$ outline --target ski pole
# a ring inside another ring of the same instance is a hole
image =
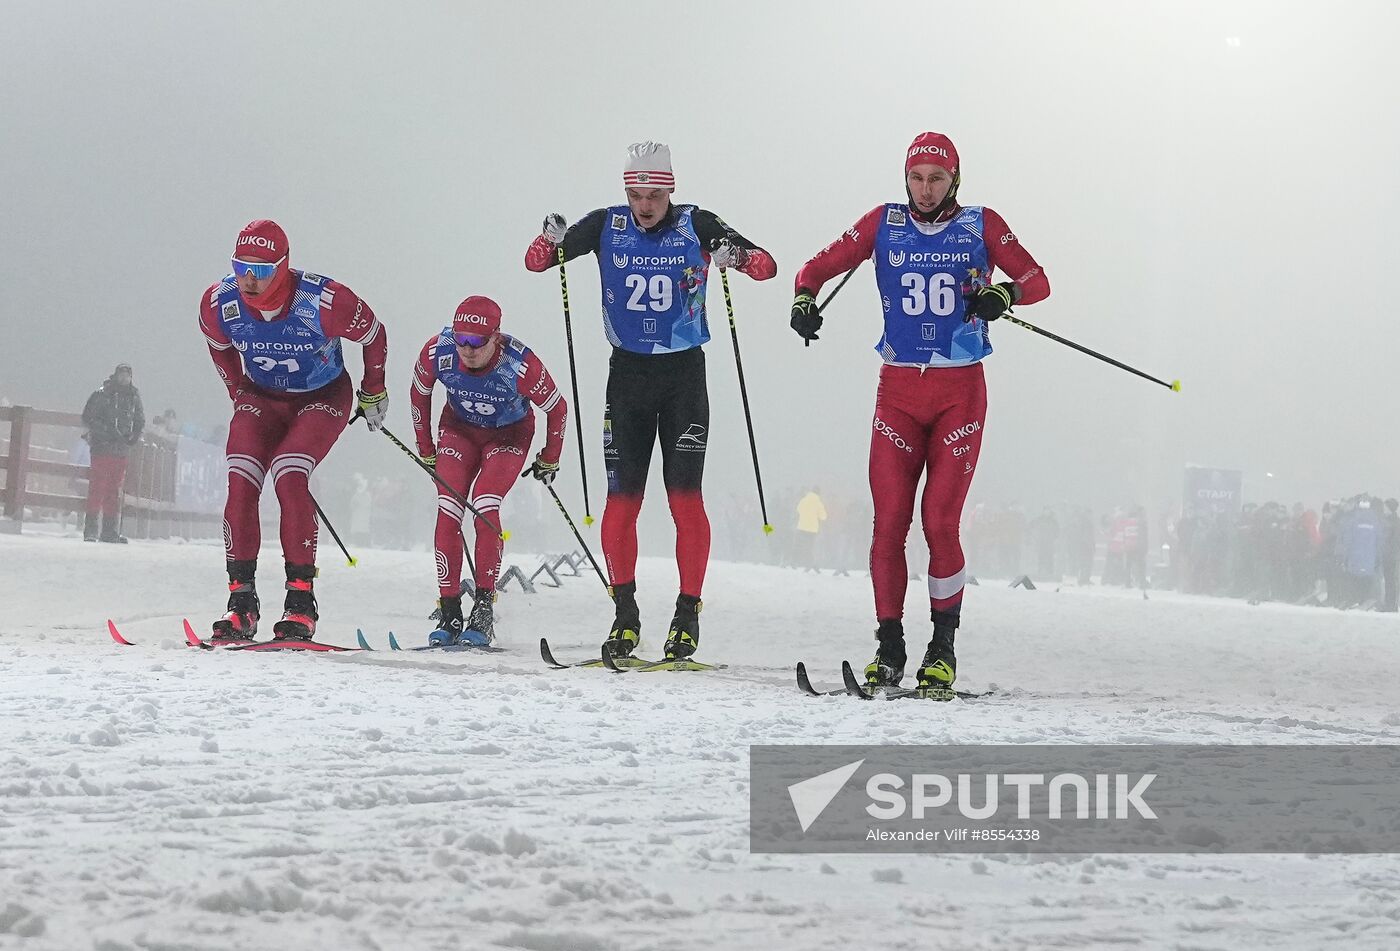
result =
[[[423,463],[416,453],[412,452],[392,434],[385,432],[398,447],[402,449],[433,477],[437,483],[451,493],[460,502],[470,508],[470,504],[442,481],[436,474],[435,470]],[[462,539],[464,553],[470,574],[475,577],[476,570],[470,548],[463,534]],[[497,528],[479,512],[473,508],[472,512],[494,530]],[[361,410],[357,410],[351,421],[351,425],[364,414]],[[497,532],[504,539],[504,533]]]
[[[1008,311],[1001,317],[1021,327],[1041,335],[1126,371],[1163,386],[1175,392],[1181,392],[1181,383],[1179,379],[1168,382],[1086,347],[1016,317]]]
[[[579,468],[582,484],[585,511],[584,522],[585,526],[591,526],[595,520],[591,515],[586,470],[586,459],[577,381],[575,356],[571,326],[571,316],[565,264],[565,253],[562,244],[558,249],[558,256],[561,292],[572,390],[574,413],[579,455]]]
[[[607,592],[611,600],[613,596],[611,587],[588,546],[580,534],[574,522],[563,503],[551,484],[545,483],[545,486],[568,525],[575,538],[580,545]],[[530,470],[524,470],[519,478],[524,478],[530,475]]]
[[[831,301],[853,275],[860,265],[858,265],[845,273],[842,279],[837,285],[818,306],[817,312],[819,316]],[[804,346],[810,346],[811,339],[804,339]]]
[[[401,441],[385,427],[381,427],[381,432],[418,465],[446,492],[474,515],[478,519],[485,523],[496,534],[504,540],[505,536],[498,525],[494,523],[471,503],[465,496],[458,492],[442,479],[431,466],[427,465],[413,450]]]
[[[768,519],[754,432],[742,363],[732,300],[726,268],[720,268],[721,277],[737,370],[742,402],[754,468],[763,524],[764,534],[771,534],[774,530]]]
[[[355,557],[351,556],[343,542],[314,496],[310,496],[317,515],[326,528],[330,533],[346,558],[349,566],[353,567],[357,565],[358,561]]]

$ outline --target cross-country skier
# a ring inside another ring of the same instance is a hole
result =
[[[660,439],[664,482],[677,532],[676,551],[680,588],[664,651],[668,660],[689,657],[698,647],[701,593],[710,547],[710,527],[702,498],[702,476],[709,431],[709,409],[702,347],[710,338],[704,303],[709,265],[736,269],[756,280],[767,280],[777,273],[774,259],[715,215],[692,204],[671,204],[675,181],[668,146],[647,141],[629,146],[622,177],[628,203],[595,210],[568,227],[560,214],[550,214],[525,256],[526,268],[539,273],[559,263],[561,248],[565,260],[596,253],[601,276],[604,331],[613,348],[606,394],[603,443],[609,490],[600,533],[617,612],[604,646],[615,656],[630,655],[640,640],[640,616],[635,597],[636,528],[654,445]]]
[[[426,342],[419,354],[411,394],[412,418],[419,455],[457,495],[467,498],[484,518],[468,515],[460,501],[440,486],[434,543],[439,593],[440,625],[429,637],[430,645],[470,644],[483,647],[494,639],[493,603],[502,550],[499,510],[504,497],[521,473],[535,430],[531,403],[547,414],[546,440],[527,472],[548,486],[558,473],[568,407],[544,363],[525,343],[500,332],[501,309],[490,297],[470,296],[458,306],[451,324]],[[463,619],[461,598],[462,526],[464,515],[475,520],[475,597],[469,616]],[[447,394],[435,446],[431,418],[433,384],[441,382]]]
[[[957,203],[961,167],[955,145],[943,134],[924,132],[913,140],[905,159],[906,201],[878,205],[804,266],[797,275],[790,324],[801,337],[816,341],[823,320],[814,298],[829,279],[872,259],[883,310],[884,332],[876,347],[883,359],[871,435],[869,476],[875,512],[870,561],[878,628],[876,656],[864,672],[871,687],[898,685],[907,662],[902,621],[907,579],[905,548],[918,480],[927,471],[921,518],[930,553],[928,580],[933,635],[917,673],[917,686],[933,699],[951,699],[956,672],[954,637],[959,624],[966,565],[959,537],[959,519],[979,455],[987,404],[981,361],[992,352],[988,327],[1014,304],[1033,304],[1049,295],[1048,278],[995,210]],[[993,284],[992,269],[999,269],[1011,279]]]
[[[236,239],[231,273],[205,291],[200,310],[200,327],[234,407],[227,441],[228,491],[224,527],[230,596],[226,615],[213,623],[214,643],[246,641],[255,637],[260,609],[254,578],[260,545],[259,500],[265,479],[270,475],[281,507],[280,533],[286,573],[285,611],[273,628],[277,639],[311,640],[319,616],[314,592],[317,527],[308,478],[345,429],[356,401],[372,431],[381,428],[387,409],[384,369],[387,352],[386,332],[367,304],[341,282],[290,267],[286,234],[273,220],[257,220],[247,224]],[[358,394],[354,394],[342,353],[342,338],[363,346],[364,371]]]

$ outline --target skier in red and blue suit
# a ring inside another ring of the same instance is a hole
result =
[[[878,205],[797,273],[790,325],[802,338],[816,340],[823,320],[814,298],[831,278],[872,260],[883,311],[884,332],[875,348],[883,360],[872,425],[869,476],[875,512],[870,562],[877,621],[877,654],[864,673],[869,687],[898,686],[907,661],[902,620],[908,575],[905,549],[918,481],[927,472],[922,502],[922,523],[930,554],[927,581],[934,633],[917,674],[917,687],[933,699],[951,699],[956,672],[954,637],[960,622],[966,570],[959,534],[961,513],[980,452],[987,403],[982,362],[992,351],[988,326],[1016,304],[1029,305],[1049,296],[1047,276],[999,215],[988,207],[959,205],[960,161],[952,141],[940,133],[926,132],[913,139],[905,158],[906,201]],[[993,269],[1002,271],[1010,280],[990,283]]]
[[[494,638],[494,599],[502,552],[500,509],[504,498],[520,475],[534,435],[533,405],[547,415],[546,440],[527,473],[549,486],[558,473],[569,407],[540,357],[518,339],[500,332],[501,309],[494,300],[477,294],[460,302],[451,324],[425,343],[416,362],[411,395],[412,417],[418,453],[452,491],[439,487],[434,541],[439,593],[439,628],[429,635],[430,646],[488,646]],[[475,516],[475,596],[469,617],[463,618],[461,599],[462,526],[466,511],[457,496],[468,499],[481,517]],[[437,383],[447,392],[435,446],[431,418],[432,390]]]
[[[228,612],[213,624],[213,643],[249,641],[255,637],[260,610],[254,579],[261,540],[259,501],[265,480],[271,475],[281,508],[280,534],[286,574],[285,615],[273,628],[276,639],[312,640],[319,615],[313,591],[317,537],[315,505],[310,493],[309,477],[346,428],[356,401],[372,431],[381,428],[387,411],[385,380],[387,333],[368,305],[345,285],[323,276],[290,268],[286,232],[272,220],[255,220],[239,233],[232,260],[232,272],[205,290],[198,323],[234,408],[227,441],[228,493],[223,524],[229,589]],[[364,369],[358,394],[354,393],[342,354],[342,339],[362,345]]]

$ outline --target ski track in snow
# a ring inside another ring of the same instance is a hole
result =
[[[352,646],[357,625],[383,653],[312,656],[189,651],[182,643],[181,616],[203,631],[223,607],[220,547],[136,542],[123,549],[37,535],[0,538],[0,948],[113,951],[300,948],[579,951],[644,948],[842,948],[867,943],[893,949],[1133,948],[1202,949],[1400,948],[1400,863],[1390,856],[991,855],[759,856],[748,853],[748,745],[766,743],[1400,743],[1400,619],[1108,589],[970,587],[959,645],[960,687],[1000,686],[999,697],[967,704],[871,703],[798,694],[791,667],[804,659],[817,686],[836,686],[842,658],[862,666],[873,649],[868,579],[716,563],[708,576],[701,658],[735,666],[709,675],[549,671],[535,649],[543,633],[562,661],[595,653],[611,613],[591,572],[530,596],[510,592],[498,604],[501,655],[387,654],[389,629],[406,645],[423,643],[435,589],[431,554],[365,551],[354,570],[323,552],[321,640]],[[656,656],[676,591],[673,565],[644,558],[639,573],[645,656]],[[280,605],[280,558],[270,549],[261,558],[266,637]],[[907,619],[914,660],[928,631],[920,581],[911,582]],[[113,645],[103,627],[110,615],[137,647]]]

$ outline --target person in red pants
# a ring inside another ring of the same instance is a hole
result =
[[[641,618],[636,596],[637,526],[655,447],[659,444],[662,477],[676,531],[675,550],[679,589],[663,649],[667,660],[687,659],[698,649],[702,590],[710,554],[711,528],[703,497],[703,476],[711,425],[703,345],[710,341],[706,300],[711,266],[735,270],[758,282],[773,278],[777,267],[773,257],[706,208],[671,201],[676,186],[669,146],[649,141],[630,145],[621,176],[627,202],[596,209],[569,226],[558,213],[549,214],[525,254],[526,269],[538,273],[588,254],[595,255],[600,270],[604,332],[612,346],[606,387],[602,445],[608,486],[600,536],[616,612],[602,649],[615,657],[631,656],[641,641]]]
[[[371,430],[381,429],[387,410],[384,369],[387,353],[387,333],[367,304],[346,286],[327,277],[290,268],[286,234],[273,220],[250,222],[237,237],[230,274],[208,288],[200,305],[200,327],[234,408],[227,441],[228,495],[223,524],[230,595],[226,615],[213,623],[214,643],[248,641],[255,637],[260,608],[254,579],[261,540],[258,499],[270,475],[281,507],[280,536],[286,575],[284,615],[273,627],[276,639],[311,640],[320,614],[313,591],[318,527],[308,479],[345,429],[356,401]],[[354,393],[342,354],[342,339],[362,345],[364,369],[358,396]]]
[[[505,496],[520,475],[536,428],[531,406],[541,409],[548,419],[545,442],[528,473],[548,486],[557,476],[567,418],[567,404],[542,360],[520,340],[500,332],[501,310],[495,301],[485,296],[470,296],[459,304],[451,324],[428,340],[419,353],[411,393],[412,418],[419,457],[452,489],[439,487],[434,541],[439,599],[440,627],[429,635],[430,646],[489,645],[494,638],[494,600],[502,553],[500,507]],[[475,593],[471,613],[464,620],[461,599],[462,526],[467,510],[453,493],[469,500],[480,515],[475,515]],[[439,382],[447,393],[435,446],[431,421],[432,390]]]
[[[959,535],[960,516],[980,452],[987,402],[981,361],[992,352],[988,327],[1014,304],[1032,304],[1047,297],[1050,289],[1044,272],[995,210],[959,204],[960,161],[949,137],[927,131],[914,138],[904,158],[906,200],[879,205],[802,267],[796,277],[790,325],[803,338],[816,341],[823,320],[814,299],[828,280],[872,259],[883,312],[884,332],[875,349],[883,359],[871,435],[869,476],[875,512],[870,564],[878,628],[876,657],[865,670],[867,684],[874,688],[899,685],[907,662],[902,621],[907,579],[905,547],[920,476],[928,475],[922,499],[922,522],[930,553],[927,581],[934,635],[918,670],[917,685],[931,699],[951,699],[956,675],[954,636],[959,625],[966,571]],[[1010,280],[992,283],[993,269],[1000,269]]]
[[[124,363],[117,365],[112,375],[89,397],[82,415],[91,452],[89,483],[84,530],[84,540],[125,544],[128,540],[120,534],[121,490],[131,447],[137,443],[144,428],[144,412],[139,390],[132,384],[132,366]]]

